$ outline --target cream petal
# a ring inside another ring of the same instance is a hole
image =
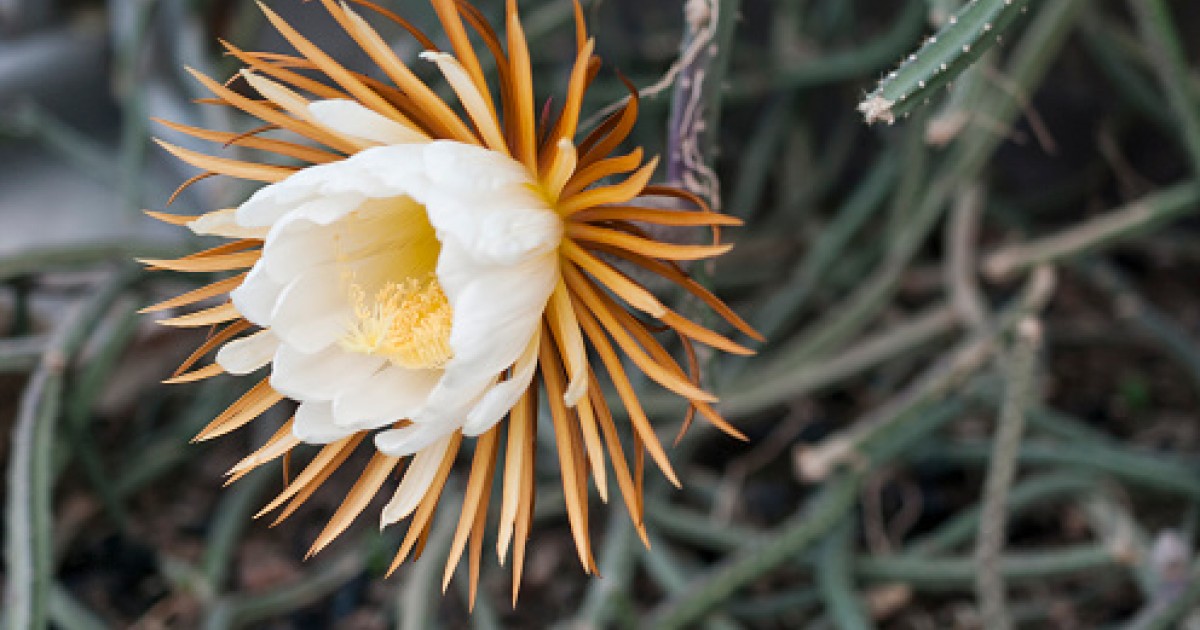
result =
[[[381,528],[404,519],[412,513],[430,488],[451,441],[453,434],[446,434],[443,438],[418,452],[413,458],[405,473],[404,477],[390,501],[384,508],[381,515]]]
[[[332,262],[336,259],[335,248],[331,247],[328,232],[305,218],[290,215],[277,222],[272,228],[265,242],[260,263],[270,275],[278,281],[284,283],[289,282],[302,273],[315,267]]]
[[[420,145],[398,145],[366,149],[344,160],[307,167],[278,182],[259,189],[237,209],[235,216],[238,224],[247,227],[268,227],[305,204],[327,197],[342,197],[381,198],[409,194],[408,188],[418,189],[428,179],[420,176]],[[336,217],[337,211],[327,207],[324,212],[309,210],[316,216]]]
[[[429,144],[407,144],[376,147],[362,151],[349,158],[347,162],[353,161],[357,172],[357,179],[339,181],[336,185],[355,191],[372,198],[384,198],[405,195],[410,196],[422,203],[425,194],[430,185],[429,174],[424,166],[424,153]]]
[[[396,210],[403,203],[412,204],[411,199],[369,200],[352,214],[328,226],[322,226],[299,214],[290,214],[275,224],[265,244],[261,262],[278,282],[289,282],[301,273],[323,265],[337,264],[346,274],[354,274],[360,285],[377,288],[387,278],[379,277],[373,281],[363,279],[383,274],[401,273],[420,277],[432,270],[436,241],[431,233],[415,230],[404,231],[406,212]]]
[[[295,414],[292,431],[297,438],[306,443],[313,444],[327,444],[343,438],[355,432],[355,429],[338,426],[334,423],[331,404],[327,402],[305,402],[299,405]]]
[[[245,319],[259,326],[270,326],[271,316],[277,304],[284,285],[274,280],[267,272],[261,260],[256,263],[240,286],[230,292],[230,298],[236,309]]]
[[[444,141],[430,144],[425,153],[425,166],[432,183],[421,201],[426,205],[430,221],[438,231],[440,240],[459,242],[479,263],[512,265],[556,248],[562,236],[562,221],[537,192],[526,168],[502,154],[479,147]],[[462,177],[461,173],[470,173],[471,177]]]
[[[489,200],[468,197],[437,189],[428,195],[427,208],[430,221],[437,231],[440,241],[457,241],[479,264],[500,265],[516,264],[556,249],[561,241],[563,230],[562,221],[554,212],[543,208],[501,208],[489,207]]]
[[[281,181],[258,189],[244,202],[237,209],[235,215],[236,222],[245,227],[269,227],[293,209],[311,198],[325,179],[344,168],[341,161],[328,164],[312,166],[301,170]]]
[[[330,99],[312,102],[308,106],[308,111],[318,123],[342,135],[387,145],[418,143],[429,142],[423,133],[416,131],[348,99]]]
[[[536,370],[539,346],[541,338],[540,330],[535,330],[524,351],[513,366],[513,373],[510,378],[491,387],[471,409],[462,428],[464,435],[475,436],[486,432],[508,413],[529,388]]]
[[[255,371],[269,364],[280,345],[278,338],[268,330],[263,330],[254,334],[228,342],[218,351],[215,360],[226,372],[236,375],[244,375]]]
[[[359,208],[366,200],[365,196],[351,192],[322,196],[308,201],[298,206],[288,214],[289,218],[303,219],[319,225],[328,225]]]
[[[344,285],[341,273],[332,266],[314,268],[301,274],[284,288],[271,315],[271,327],[282,340],[302,352],[312,353],[322,350],[344,335],[352,315],[348,292]]]
[[[450,190],[456,190],[466,194],[472,193],[476,196],[492,194],[503,189],[520,188],[531,181],[529,172],[523,165],[501,154],[479,146],[443,140],[429,143],[422,154],[424,170],[435,187]]]
[[[279,182],[261,188],[236,210],[236,222],[243,227],[269,227],[298,207],[319,197],[348,194],[359,195],[366,198],[385,198],[407,195],[427,206],[434,191],[441,191],[453,207],[475,208],[483,203],[476,213],[487,213],[492,210],[524,208],[535,213],[550,212],[548,206],[529,186],[529,173],[522,165],[503,155],[483,148],[450,141],[437,141],[423,144],[402,144],[374,147],[362,151],[344,160],[307,167]],[[467,230],[470,225],[460,224],[458,230]],[[538,221],[530,220],[529,225],[542,225]]]
[[[335,344],[315,353],[302,352],[284,343],[275,354],[270,382],[275,390],[295,400],[310,401],[332,401],[343,391],[372,376],[385,364],[386,360],[380,357],[348,352]]]
[[[471,281],[460,289],[451,305],[454,311],[450,344],[455,353],[450,365],[458,362],[469,363],[474,368],[494,374],[510,366],[524,349],[541,320],[546,304],[558,278],[558,257],[553,254],[547,254],[515,266],[479,270]],[[444,268],[454,266],[454,262],[444,255],[439,261],[439,279]]]
[[[414,421],[446,423],[461,419],[490,384],[495,375],[512,365],[526,348],[531,337],[539,325],[548,299],[558,278],[557,255],[550,253],[515,266],[480,270],[466,285],[458,289],[451,301],[454,312],[450,342],[455,355],[446,366],[443,377]],[[453,268],[463,262],[451,260],[444,249],[439,264],[439,281],[444,267]],[[457,272],[447,274],[458,278]]]
[[[334,412],[337,423],[345,425],[368,423],[380,425],[411,417],[425,402],[430,392],[438,382],[440,370],[413,370],[390,365],[343,391],[334,400]]]
[[[190,222],[186,225],[196,234],[202,236],[214,236],[243,239],[247,238],[260,239],[264,238],[268,232],[267,228],[261,227],[244,227],[236,222],[236,209],[230,208],[209,212]]]
[[[411,424],[402,428],[385,430],[375,435],[374,441],[377,449],[384,454],[396,457],[406,456],[418,452],[450,434],[457,427],[451,427],[422,424]]]
[[[514,264],[554,248],[562,238],[562,220],[535,190],[522,166],[503,156],[477,147],[435,143],[426,154],[426,165],[433,182],[422,200],[426,206],[431,224],[437,229],[440,240],[459,242],[480,263],[505,265]],[[446,176],[471,171],[472,177],[458,183]],[[458,163],[446,155],[459,155]]]

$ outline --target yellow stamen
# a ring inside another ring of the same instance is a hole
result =
[[[361,285],[353,284],[350,289],[354,307],[355,321],[340,342],[341,346],[349,351],[381,356],[402,367],[413,369],[431,369],[443,367],[454,355],[449,342],[453,309],[433,273],[423,278],[409,278],[402,282],[390,282],[377,291],[370,303]]]

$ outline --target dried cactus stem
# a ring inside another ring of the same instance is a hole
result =
[[[859,104],[858,108],[868,125],[880,121],[891,124],[923,103],[938,89],[949,84],[988,50],[1002,39],[1003,34],[1019,16],[1027,10],[1029,0],[973,0],[948,20],[942,28],[881,81],[875,90]]]
[[[717,134],[724,84],[730,56],[732,38],[741,0],[687,0],[684,8],[686,28],[675,83],[669,127],[668,150],[666,168],[668,181],[702,197],[715,209],[722,209],[720,183],[712,164],[717,148]]]

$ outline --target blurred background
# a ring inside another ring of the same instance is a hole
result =
[[[702,357],[726,415],[752,438],[743,444],[698,425],[669,453],[686,486],[675,491],[652,471],[647,480],[648,551],[639,543],[619,500],[603,509],[592,493],[600,579],[585,577],[574,556],[553,456],[540,456],[536,524],[519,605],[509,606],[509,571],[486,560],[474,615],[466,613],[464,573],[441,595],[441,567],[456,514],[442,515],[421,561],[383,579],[397,540],[366,517],[316,559],[301,558],[354,479],[338,475],[297,514],[277,527],[251,517],[282,485],[280,468],[266,467],[225,490],[222,473],[267,437],[256,425],[213,443],[187,444],[192,435],[246,387],[228,376],[193,385],[160,385],[203,337],[160,327],[137,309],[195,286],[184,276],[139,270],[132,259],[193,251],[202,243],[141,213],[165,208],[174,188],[196,173],[152,144],[153,135],[194,146],[150,121],[155,117],[227,131],[250,128],[234,111],[194,103],[205,95],[183,66],[227,79],[238,65],[220,52],[219,37],[249,49],[290,52],[252,2],[241,0],[0,0],[0,462],[4,463],[5,608],[44,606],[56,628],[874,628],[1200,628],[1200,566],[1192,559],[1200,522],[1200,240],[1200,5],[1184,0],[1045,0],[1027,2],[995,48],[895,124],[867,125],[855,107],[874,85],[962,7],[960,0],[589,0],[583,3],[606,65],[588,97],[595,112],[625,95],[613,67],[646,92],[633,142],[663,155],[691,142],[701,161],[665,171],[748,222],[727,235],[738,247],[714,265],[691,270],[770,338],[756,358]],[[566,0],[521,1],[539,85],[561,91],[573,57],[572,7]],[[348,66],[371,70],[315,1],[273,0],[270,5]],[[169,210],[187,215],[236,204],[250,189],[226,178],[209,178],[182,193]],[[650,385],[644,396],[668,440],[684,412]],[[426,3],[382,0],[430,33],[441,33]],[[406,59],[420,51],[411,37],[379,24]],[[496,24],[503,2],[476,0]]]

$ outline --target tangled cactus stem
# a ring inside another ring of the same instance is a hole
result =
[[[956,14],[947,19],[943,27],[882,80],[874,91],[859,104],[858,108],[868,124],[883,121],[890,124],[928,100],[935,90],[949,84],[995,44],[1001,41],[1004,33],[1017,17],[1027,11],[1029,0],[972,0]]]

